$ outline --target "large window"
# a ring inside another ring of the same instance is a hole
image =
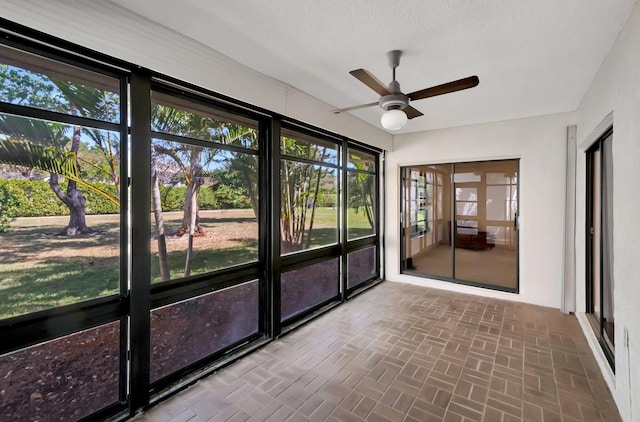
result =
[[[119,83],[118,79],[60,62],[42,58],[5,46],[0,46],[0,101],[5,105],[0,115],[0,230],[0,319],[7,318],[114,294],[119,290],[121,160],[120,155],[120,135],[117,124],[121,119]]]
[[[243,119],[198,103],[154,91],[152,95],[152,127],[154,138],[151,143],[151,200],[154,214],[151,239],[152,263],[152,278],[154,282],[186,277],[258,260],[258,220],[259,216],[258,195],[258,123],[249,119]]]
[[[366,236],[374,235],[376,231],[376,157],[374,154],[352,148],[348,148],[347,153],[348,158],[347,173],[347,238],[350,240]]]
[[[25,28],[13,27],[8,31],[0,28],[0,240],[0,373],[4,376],[0,414],[11,420],[99,420],[129,416],[224,364],[255,349],[316,314],[336,306],[379,280],[379,150],[165,76],[69,44],[55,45],[33,33],[20,35]]]
[[[280,153],[282,157],[280,174],[281,204],[280,222],[281,238],[281,252],[285,254],[338,243],[338,167],[337,160],[339,149],[337,144],[294,131],[282,131]]]
[[[260,272],[260,209],[259,121],[212,105],[196,95],[188,96],[174,92],[158,83],[151,93],[150,198],[152,214],[150,240],[150,276],[152,287],[150,362],[150,383],[166,385],[195,363],[210,361],[213,356],[260,333],[260,309],[267,306],[260,298]]]
[[[126,291],[127,256],[121,252],[128,239],[128,230],[122,222],[127,200],[125,179],[127,174],[124,119],[126,107],[123,76],[111,69],[95,69],[88,62],[46,58],[32,50],[28,52],[9,45],[0,45],[0,218],[0,338],[0,372],[4,374],[0,415],[9,420],[77,420],[120,405],[125,386],[122,340],[128,335],[124,323],[126,312],[121,305]]]
[[[404,272],[514,292],[518,290],[517,262],[518,161],[514,160],[431,165],[406,167],[402,169],[403,179],[403,236],[402,259]]]
[[[279,303],[281,323],[286,326],[324,307],[340,301],[379,278],[379,259],[377,255],[378,211],[377,197],[378,181],[378,154],[362,147],[343,142],[325,134],[307,131],[301,128],[287,126],[281,131],[280,146],[280,219],[279,223],[281,256],[279,264],[281,270]]]
[[[340,144],[335,141],[297,129],[282,129],[280,140],[280,213],[279,217],[281,262],[284,268],[280,280],[280,321],[285,323],[332,300],[338,300],[341,288],[339,250],[326,248],[340,243],[339,221],[340,199]],[[319,259],[325,261],[309,265],[299,263]],[[292,270],[287,268],[293,266],[297,268]]]

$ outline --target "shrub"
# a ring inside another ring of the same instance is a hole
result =
[[[118,205],[109,200],[102,195],[90,189],[81,189],[86,201],[86,214],[116,214],[120,212]],[[95,182],[92,184],[101,189],[101,190],[106,191],[115,197],[118,197],[115,185],[109,183]],[[66,183],[65,188],[66,190]]]
[[[14,179],[0,179],[0,189],[4,192],[0,194],[0,200],[4,201],[5,197],[12,198],[12,209],[15,215],[8,217],[8,205],[0,205],[1,216],[4,225],[14,217],[64,216],[69,215],[68,208],[59,200],[46,181]],[[199,198],[200,209],[205,210],[243,208],[250,208],[251,204],[246,195],[229,186],[221,186],[214,190],[210,188],[201,188]],[[86,214],[119,214],[119,207],[101,194],[90,189],[79,187],[86,200]],[[182,211],[186,193],[186,186],[180,186],[170,187],[160,186],[160,192],[163,212],[173,212]],[[110,183],[94,182],[93,185],[116,196],[116,187]],[[66,191],[67,181],[60,183],[61,190]]]
[[[15,218],[18,210],[18,201],[17,197],[4,186],[0,185],[0,232],[6,232],[8,229],[12,220]]]
[[[160,186],[160,193],[162,204],[162,208],[163,212],[181,211],[183,208],[186,192],[186,187],[182,186],[172,187]]]
[[[42,181],[8,179],[0,179],[0,188],[5,190],[14,196],[17,202],[16,209],[16,217],[62,216],[69,215],[68,209],[57,197],[50,187],[48,182]],[[91,190],[81,188],[82,192],[86,199],[86,214],[107,214],[119,212],[118,206],[100,194]],[[116,191],[115,186],[110,183],[93,183],[103,190],[108,191],[115,195]],[[60,184],[63,191],[66,191],[67,183],[64,182]]]

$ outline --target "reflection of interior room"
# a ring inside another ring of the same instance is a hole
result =
[[[404,216],[405,269],[425,275],[471,282],[512,290],[517,289],[517,232],[515,226],[517,211],[517,178],[518,162],[514,160],[501,161],[418,166],[405,168],[404,191],[405,196]]]

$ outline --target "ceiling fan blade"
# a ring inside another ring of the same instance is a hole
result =
[[[413,101],[445,94],[454,92],[474,87],[479,84],[479,78],[476,76],[469,77],[428,88],[407,94],[408,97]]]
[[[414,119],[412,118],[423,116],[423,113],[416,109],[411,106],[408,106],[403,109],[403,110],[407,116],[408,119]]]
[[[338,114],[344,112],[360,109],[379,105],[379,103],[377,102],[367,104],[354,106],[346,108],[332,110],[333,114]]]
[[[348,72],[370,88],[379,94],[380,96],[391,95],[392,93],[385,84],[384,84],[373,75],[369,72],[363,69],[358,69]]]

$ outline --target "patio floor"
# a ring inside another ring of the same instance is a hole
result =
[[[559,310],[390,282],[384,282],[341,306],[316,319],[137,416],[134,421],[410,421],[414,422],[437,421],[621,421],[620,416],[575,317],[562,314]]]

